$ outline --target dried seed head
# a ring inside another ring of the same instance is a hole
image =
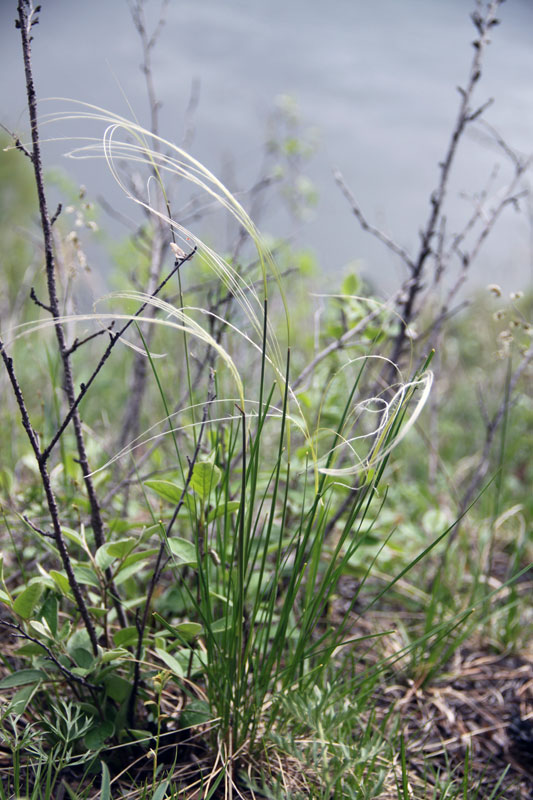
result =
[[[170,247],[177,259],[182,259],[186,257],[186,253],[179,246],[173,242],[170,242]]]

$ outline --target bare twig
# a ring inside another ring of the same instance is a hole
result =
[[[405,249],[399,245],[384,232],[368,222],[364,216],[353,194],[347,186],[341,173],[339,170],[334,170],[334,179],[349,203],[352,211],[357,220],[364,231],[369,233],[384,244],[389,250],[399,256],[406,266],[414,273],[415,265]]]
[[[50,306],[45,304],[37,298],[35,291],[33,286],[30,290],[30,297],[38,307],[40,307],[50,313],[52,311]]]
[[[51,219],[48,210],[44,185],[39,132],[37,114],[37,102],[31,62],[31,29],[36,20],[34,8],[28,0],[18,0],[18,19],[21,36],[29,114],[31,126],[32,148],[32,157],[44,243],[46,276],[49,300],[49,311],[56,321],[60,316],[60,307],[57,290]],[[105,541],[102,517],[91,477],[80,417],[76,406],[70,416],[73,422],[78,453],[91,510],[91,523],[97,547],[103,545]],[[54,327],[64,374],[64,386],[70,408],[73,408],[75,401],[74,381],[63,326],[58,322]]]
[[[72,419],[80,464],[90,507],[91,524],[96,546],[100,547],[105,543],[104,526],[99,503],[90,472],[81,419],[78,411],[69,351],[63,327],[59,321],[61,315],[57,289],[52,227],[61,210],[60,205],[53,217],[49,215],[44,184],[37,113],[37,100],[34,83],[31,59],[31,28],[38,22],[37,14],[39,7],[34,8],[30,0],[18,0],[18,26],[20,30],[24,65],[27,99],[31,128],[32,148],[31,159],[33,164],[45,253],[45,265],[49,304],[47,306],[38,301],[32,290],[32,299],[50,313],[56,322],[54,329],[63,369],[63,383],[70,410],[68,420]],[[126,615],[113,585],[113,600],[119,621],[124,628],[127,624]],[[49,481],[46,465],[51,449],[47,447],[47,451],[39,452],[41,475]],[[90,621],[84,602],[83,611],[85,624]],[[55,500],[51,494],[50,502],[55,506]],[[96,636],[91,622],[92,637]],[[112,585],[110,570],[107,577]],[[70,572],[73,578],[74,574],[70,566]],[[96,647],[95,637],[92,647]],[[59,527],[59,516],[56,522]]]
[[[368,314],[354,326],[348,330],[337,339],[332,342],[315,356],[309,364],[304,369],[292,384],[291,388],[293,391],[299,388],[310,376],[318,365],[320,363],[332,353],[347,346],[350,341],[362,331],[377,317],[383,312],[385,306],[379,306]],[[388,303],[389,306],[395,301],[394,297]]]
[[[498,22],[496,14],[503,0],[489,0],[484,15],[477,11],[471,16],[479,34],[473,43],[474,53],[470,67],[466,88],[459,87],[460,100],[459,109],[446,154],[440,165],[440,178],[436,189],[430,197],[430,214],[421,235],[420,247],[412,271],[412,280],[407,291],[407,296],[403,304],[402,321],[392,351],[391,360],[394,365],[399,362],[407,337],[407,331],[415,310],[415,302],[419,293],[422,289],[426,263],[428,258],[432,253],[433,241],[437,232],[447,192],[452,166],[454,162],[459,143],[468,124],[479,117],[487,104],[480,106],[476,111],[472,111],[471,104],[474,91],[481,76],[481,69],[484,52],[489,43],[492,29]]]
[[[110,333],[113,329],[115,322],[114,324],[114,320],[109,326],[85,337],[84,339],[80,340],[76,338],[73,343],[67,351],[67,355],[71,355],[78,349],[88,342],[106,333]]]
[[[431,257],[436,259],[436,280],[442,275],[443,265],[439,258],[443,251],[443,238],[445,227],[444,207],[452,168],[460,142],[467,126],[481,117],[491,101],[487,101],[476,108],[471,107],[474,91],[480,79],[484,52],[489,43],[491,30],[498,22],[496,14],[503,0],[489,0],[482,12],[481,3],[471,16],[478,35],[473,43],[474,51],[465,88],[458,87],[460,98],[459,108],[446,153],[440,165],[440,176],[436,187],[430,197],[430,210],[428,218],[421,232],[418,252],[413,256],[384,233],[367,221],[353,196],[338,173],[335,177],[361,227],[380,241],[390,250],[400,257],[410,271],[410,280],[405,289],[405,295],[400,304],[402,321],[392,346],[391,363],[385,381],[389,378],[394,365],[399,364],[408,336],[408,330],[416,310],[416,303],[419,293],[423,290],[427,261]],[[485,232],[483,239],[490,233],[491,225]]]
[[[24,521],[33,531],[37,533],[41,536],[45,538],[49,538],[54,539],[54,534],[51,533],[44,530],[38,526],[32,521],[24,514],[20,515]]]
[[[32,425],[24,398],[14,368],[12,358],[7,355],[3,342],[0,338],[0,356],[3,360],[22,419],[22,423],[36,458],[46,499],[52,522],[54,540],[62,562],[77,606],[83,620],[90,639],[94,654],[96,654],[98,646],[96,632],[80,588],[74,573],[71,561],[61,527],[59,511],[45,460],[41,451],[38,436]]]
[[[29,634],[18,624],[12,623],[6,620],[0,619],[0,625],[18,632],[12,635],[18,638],[22,638],[35,644],[42,648],[47,655],[48,659],[53,662],[63,675],[71,682],[79,684],[93,691],[103,691],[103,687],[91,683],[84,678],[73,673],[57,659],[49,647],[39,640]]]
[[[53,226],[59,217],[62,211],[62,205],[63,204],[59,203],[54,214],[52,216],[50,220],[50,225]]]
[[[80,391],[75,400],[52,439],[44,451],[43,455],[48,458],[60,437],[69,423],[77,408],[109,357],[114,347],[127,330],[133,323],[134,319],[140,315],[149,304],[148,300],[140,306],[133,316],[117,333],[110,334],[110,341],[104,353],[90,376],[85,383],[81,385]],[[186,256],[176,262],[173,269],[155,290],[152,297],[156,297],[162,289],[185,262],[191,259],[196,251],[196,248]]]
[[[144,13],[146,0],[130,0],[129,4],[131,17],[141,41],[142,57],[141,70],[145,78],[146,88],[150,112],[150,127],[152,136],[152,149],[159,154],[161,147],[159,135],[159,112],[161,105],[157,97],[154,84],[152,64],[152,53],[164,25],[168,0],[162,0],[159,19],[152,33],[148,32]],[[147,382],[147,360],[137,352],[134,356],[127,401],[117,442],[117,448],[122,449],[128,440],[137,436],[139,432],[141,410]],[[150,242],[150,271],[146,294],[153,294],[160,280],[164,264],[164,257],[170,237],[159,214],[154,217],[147,208],[147,214],[151,221],[152,236]],[[156,196],[157,210],[161,213],[166,206],[167,216],[171,216],[168,201],[158,192]],[[146,334],[146,345],[150,346],[154,330],[150,327]],[[155,317],[157,310],[155,306],[150,306],[147,313],[151,317]],[[153,173],[156,180],[160,179],[157,169],[154,165]],[[174,231],[171,238],[174,242]]]

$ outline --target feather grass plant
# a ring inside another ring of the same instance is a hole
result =
[[[139,537],[110,538],[92,554],[89,540],[73,531],[68,536],[82,552],[73,559],[73,572],[89,589],[86,603],[99,606],[105,626],[94,620],[96,635],[109,643],[91,656],[75,630],[83,654],[63,674],[71,684],[76,677],[94,694],[84,702],[90,717],[96,715],[87,741],[99,747],[114,732],[122,738],[128,729],[146,725],[137,700],[150,698],[146,688],[165,668],[184,693],[184,717],[191,699],[190,680],[203,684],[205,701],[190,704],[202,718],[214,720],[207,737],[218,754],[210,780],[223,779],[229,797],[242,764],[257,753],[273,730],[285,697],[316,685],[346,638],[345,626],[321,628],[328,605],[348,561],[358,550],[361,528],[375,512],[373,503],[390,453],[415,422],[428,396],[432,376],[425,365],[414,378],[375,398],[363,397],[371,354],[345,364],[341,374],[355,373],[336,429],[324,428],[305,411],[291,385],[290,320],[275,262],[242,206],[219,180],[188,154],[162,139],[158,144],[172,155],[149,147],[150,131],[93,107],[48,117],[48,122],[98,122],[106,127],[101,140],[77,145],[71,157],[104,157],[114,177],[132,201],[147,208],[169,227],[173,241],[189,247],[232,297],[240,313],[238,324],[227,322],[208,307],[176,305],[154,295],[133,291],[116,292],[100,302],[138,307],[134,314],[117,310],[56,317],[22,324],[6,337],[6,346],[59,325],[117,326],[110,345],[131,348],[147,356],[165,411],[165,417],[91,474],[102,480],[117,459],[134,458],[137,450],[170,435],[174,443],[178,480],[146,480],[141,494],[152,522]],[[262,278],[263,296],[237,270],[200,239],[150,202],[150,178],[145,197],[131,195],[115,166],[120,158],[150,167],[163,197],[168,195],[162,178],[185,178],[217,200],[254,242]],[[54,569],[41,568],[41,577],[33,579],[15,602],[7,601],[15,613],[24,609],[18,631],[52,652],[59,645],[57,625],[28,590],[45,593],[47,603],[68,604],[71,592],[68,580]],[[168,355],[152,353],[142,332],[149,326],[161,329],[169,353],[200,346],[212,355],[213,369],[205,371],[203,389],[189,390],[189,404],[177,413],[169,412],[175,401],[175,378],[165,371]],[[106,606],[105,575],[121,588],[132,569],[147,568],[151,556],[155,561],[146,574],[147,594],[134,626],[116,632],[114,614]],[[359,479],[342,532],[334,544],[327,541],[326,530],[342,477]],[[187,615],[185,620],[150,612],[156,587],[162,582],[172,584]],[[283,365],[277,333],[278,319],[270,321],[270,273],[280,294],[286,351]],[[46,685],[52,675],[37,655],[39,685]],[[186,468],[183,450],[192,431],[195,446]],[[217,340],[208,330],[214,320],[224,332]],[[237,363],[251,364],[251,374],[243,374]],[[159,510],[153,505],[156,495],[165,500]],[[161,541],[156,553],[152,545],[154,534]],[[349,457],[353,466],[335,467]],[[138,313],[151,306],[156,314]],[[109,696],[102,706],[101,688]],[[139,345],[130,337],[137,329]],[[109,700],[120,707],[112,711]]]
[[[18,645],[2,658],[6,669],[0,688],[7,699],[0,718],[0,735],[14,756],[1,796],[53,797],[58,786],[70,796],[112,798],[116,789],[135,799],[248,797],[377,798],[390,790],[398,796],[414,797],[409,745],[392,705],[384,712],[375,705],[375,690],[384,675],[403,672],[421,690],[475,629],[503,614],[508,636],[512,636],[517,580],[526,571],[517,552],[514,574],[489,591],[478,573],[452,604],[445,558],[431,586],[408,587],[406,580],[452,540],[488,473],[488,460],[458,514],[382,569],[383,554],[394,545],[397,524],[380,520],[408,480],[402,474],[402,445],[413,440],[433,385],[432,352],[413,354],[407,369],[387,356],[387,344],[403,356],[419,284],[412,289],[407,323],[389,304],[344,291],[328,299],[354,312],[354,318],[332,342],[310,354],[291,319],[291,301],[273,255],[241,202],[216,176],[189,153],[132,120],[91,105],[60,99],[66,110],[37,117],[30,58],[30,33],[39,13],[28,0],[18,0],[32,124],[32,144],[15,143],[35,167],[46,252],[49,304],[30,293],[40,317],[1,331],[0,352],[26,437],[25,467],[32,470],[32,491],[13,493],[6,516],[17,520],[14,537],[31,544],[19,556],[20,575],[14,580],[0,569],[0,599],[6,613],[0,624]],[[127,199],[149,214],[166,236],[170,268],[153,290],[125,289],[99,298],[91,313],[60,313],[55,280],[53,227],[61,218],[46,211],[38,124],[62,128],[55,141],[68,142],[71,159],[102,159]],[[246,269],[174,218],[171,187],[174,181],[185,182],[217,204],[248,244],[255,269]],[[125,375],[132,356],[145,359],[150,379],[145,430],[113,450],[125,398]],[[403,591],[424,611],[415,627],[388,619],[385,627],[366,620],[387,598]],[[470,762],[466,756],[463,783],[452,774],[430,780],[434,798],[465,796]],[[509,367],[504,404],[493,420],[504,419],[500,459],[503,466],[511,393],[520,375]],[[503,480],[498,479],[491,528],[502,519]],[[358,577],[343,607],[338,599],[344,581]],[[393,481],[386,485],[390,461],[399,456]],[[65,127],[81,125],[83,136],[67,137]],[[144,175],[144,182],[129,180],[128,168]],[[33,365],[21,367],[21,354],[30,352]],[[410,461],[421,459],[419,444],[411,450]],[[437,216],[424,235],[429,243]]]

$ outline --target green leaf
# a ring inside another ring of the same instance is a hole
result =
[[[191,676],[191,677],[197,674],[205,672],[206,665],[201,658],[198,650],[193,650],[189,648],[183,648],[176,652],[176,659],[181,666],[184,673]]]
[[[100,800],[111,800],[110,773],[106,763],[103,761],[101,761],[101,779]]]
[[[37,688],[37,684],[30,684],[25,686],[17,692],[15,693],[7,710],[7,713],[18,715],[23,713]]]
[[[117,647],[126,647],[137,642],[138,636],[138,631],[136,626],[128,626],[128,627],[121,629],[117,631],[113,634],[113,641]]]
[[[206,701],[198,700],[192,700],[186,707],[180,716],[180,728],[187,728],[206,723],[212,718],[208,704]]]
[[[72,594],[68,580],[68,579],[64,573],[54,570],[50,570],[50,575],[60,590],[62,594],[72,599]]]
[[[79,648],[92,653],[91,641],[85,628],[79,628],[73,632],[68,641],[67,645],[67,649],[70,655],[74,656],[74,651]]]
[[[157,612],[153,612],[153,616],[176,638],[181,641],[182,640],[188,641],[200,635],[203,630],[203,626],[198,623],[187,621],[185,621],[174,626],[170,624]]]
[[[101,663],[104,664],[109,663],[115,661],[125,661],[123,660],[131,661],[131,653],[124,648],[116,648],[108,650],[101,654],[100,659]]]
[[[104,720],[103,722],[90,729],[84,738],[85,743],[88,749],[94,750],[98,750],[102,748],[108,738],[110,738],[114,733],[114,724],[109,720]]]
[[[199,461],[194,466],[193,472],[190,483],[192,489],[203,499],[207,499],[212,489],[216,487],[220,481],[222,476],[221,470],[216,466],[207,461]]]
[[[169,668],[172,672],[180,678],[185,677],[185,672],[182,666],[178,660],[172,655],[161,648],[156,648],[156,652],[158,656]]]
[[[20,647],[15,650],[17,656],[28,657],[36,655],[42,655],[44,651],[42,647],[37,644],[29,643]]]
[[[95,660],[93,654],[89,651],[81,647],[77,647],[72,649],[71,654],[74,659],[79,667],[86,670],[90,670],[94,666]]]
[[[209,629],[210,633],[215,634],[222,633],[228,631],[231,627],[231,621],[227,617],[223,617],[216,620],[210,625]]]
[[[91,670],[87,668],[81,667],[71,667],[70,670],[72,674],[80,677],[85,677],[90,674]]]
[[[203,626],[198,623],[187,621],[185,621],[173,626],[175,633],[187,641],[189,641],[195,638],[201,634],[203,630]]]
[[[169,481],[158,480],[146,481],[144,485],[154,490],[158,494],[175,506],[183,499],[181,511],[188,511],[193,514],[197,511],[194,499],[190,494],[186,493],[182,496],[183,489],[180,486]]]
[[[119,567],[117,571],[117,576],[124,569],[137,563],[141,561],[146,560],[150,558],[158,553],[158,548],[154,548],[139,552],[133,553],[127,556]]]
[[[95,561],[97,565],[101,570],[105,571],[112,564],[116,557],[108,552],[111,543],[107,543],[98,548],[95,554]]]
[[[167,542],[170,550],[179,564],[182,565],[197,566],[197,557],[195,545],[189,541],[179,537],[168,537]]]
[[[174,627],[163,618],[159,613],[154,611],[153,615],[161,624],[161,625],[174,635],[176,635],[176,631]]]
[[[123,702],[129,695],[131,691],[132,685],[130,682],[120,676],[112,674],[105,680],[105,684],[108,696],[119,703]]]
[[[79,566],[74,566],[73,571],[78,583],[83,584],[89,585],[99,589],[100,585],[96,574],[92,568],[86,566],[78,565]]]
[[[10,469],[5,468],[0,469],[0,490],[5,491],[8,496],[12,493],[13,488],[14,484],[14,478],[13,474]]]
[[[51,593],[46,597],[41,610],[41,617],[45,620],[49,627],[51,632],[54,637],[57,635],[58,621],[58,604],[56,594]]]
[[[179,503],[183,493],[183,487],[180,486],[172,482],[163,480],[149,480],[144,482],[144,485],[148,488],[156,492],[159,496],[175,505]]]
[[[147,730],[137,729],[128,728],[128,733],[134,740],[141,741],[145,744],[150,741],[153,737],[153,733]]]
[[[31,616],[40,598],[42,591],[42,584],[35,582],[28,585],[20,595],[14,600],[12,608],[18,615],[24,619],[29,619]]]
[[[40,670],[30,669],[23,669],[9,675],[0,680],[0,689],[12,688],[29,684],[35,684],[47,678],[46,673]]]
[[[212,522],[216,518],[223,516],[227,513],[230,514],[238,510],[240,506],[240,501],[229,501],[229,502],[220,504],[210,511],[207,518],[208,523]]]
[[[357,274],[353,273],[349,273],[343,281],[341,285],[341,294],[346,295],[359,295],[361,292],[361,281]]]
[[[90,614],[98,618],[101,618],[105,616],[108,612],[108,610],[104,608],[93,606],[88,606],[88,610]]]
[[[11,607],[12,603],[12,599],[6,592],[1,589],[0,590],[0,601]]]
[[[35,633],[40,637],[47,639],[49,639],[51,635],[51,631],[49,630],[48,626],[42,623],[37,620],[30,620],[29,624],[32,633],[35,634]]]
[[[82,548],[84,548],[84,543],[83,539],[78,532],[71,529],[67,527],[62,526],[61,530],[65,537],[78,545]]]
[[[139,571],[139,567],[135,564],[130,564],[128,567],[118,570],[115,579],[115,583],[117,586],[125,582],[129,578],[133,575],[137,575]],[[159,552],[158,550],[154,552]]]
[[[161,782],[152,796],[152,800],[164,800],[168,789],[169,784],[169,780],[166,779]]]
[[[128,556],[129,554],[137,544],[137,540],[131,536],[111,543],[108,546],[108,553],[116,558],[121,560]]]
[[[126,647],[135,642],[136,642],[138,634],[136,626],[129,626],[122,629],[117,630],[112,636],[114,644],[118,647]]]

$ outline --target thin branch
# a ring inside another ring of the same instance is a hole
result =
[[[52,313],[52,310],[50,306],[45,304],[41,301],[38,298],[35,292],[35,291],[34,287],[31,287],[30,292],[30,297],[37,306],[42,308],[48,312],[48,313]]]
[[[432,326],[430,346],[435,348],[437,339],[443,324],[450,315],[450,307],[453,301],[467,277],[467,272],[473,261],[477,258],[482,247],[495,226],[503,211],[509,205],[516,205],[521,198],[530,194],[525,190],[516,192],[517,184],[529,168],[531,161],[517,162],[515,173],[502,198],[489,214],[488,218],[479,233],[476,240],[468,251],[460,251],[458,242],[463,238],[462,234],[455,238],[452,246],[460,260],[461,270],[457,279],[450,289],[437,317]],[[464,230],[465,234],[474,217],[473,216]],[[480,215],[480,211],[476,211],[477,219]]]
[[[22,514],[21,517],[32,530],[42,536],[42,537],[54,539],[54,534],[46,531],[41,528],[34,523],[24,514]]]
[[[62,205],[63,204],[59,203],[54,214],[52,216],[50,220],[50,225],[53,226],[59,217],[62,211]]]
[[[83,620],[90,639],[94,655],[97,653],[97,639],[95,630],[79,585],[75,576],[70,558],[61,527],[59,511],[45,460],[41,451],[37,434],[32,425],[24,398],[14,368],[12,359],[6,353],[3,341],[0,338],[0,356],[4,363],[21,416],[23,425],[33,450],[37,462],[46,499],[52,522],[54,539],[57,547],[77,606]]]
[[[39,640],[26,632],[19,624],[15,624],[0,618],[0,625],[19,632],[13,635],[17,638],[22,638],[31,642],[42,648],[46,652],[48,660],[52,661],[68,680],[72,682],[77,683],[93,691],[103,691],[103,687],[91,683],[83,677],[74,674],[57,659],[49,647]]]
[[[0,128],[4,130],[13,141],[14,148],[18,150],[24,154],[32,162],[32,154],[22,143],[17,135],[3,124],[0,121]],[[10,147],[5,149],[11,149]]]
[[[32,149],[32,161],[37,192],[45,256],[45,266],[49,305],[49,312],[56,322],[54,326],[59,353],[63,367],[64,387],[71,413],[79,459],[90,508],[91,525],[97,548],[105,543],[104,527],[100,507],[90,472],[81,420],[77,407],[74,380],[63,327],[59,321],[60,309],[57,287],[52,226],[53,222],[49,215],[44,183],[37,112],[37,99],[34,83],[31,59],[31,29],[38,21],[37,13],[39,7],[34,9],[29,0],[18,0],[18,26],[20,30],[25,77],[27,100],[31,127]],[[49,453],[41,452],[39,463],[43,481],[48,480],[44,490],[50,495],[49,508],[55,507],[55,499],[52,493],[46,463]],[[78,586],[79,598],[76,598],[86,625],[91,636],[91,640],[96,653],[96,635]],[[127,626],[127,620],[123,607],[117,599],[118,593],[113,590],[114,603],[119,621],[123,628]],[[69,567],[69,582],[74,591],[71,577],[75,580],[67,550],[61,536],[60,538]],[[61,535],[58,512],[54,521],[54,533],[58,530]],[[59,207],[55,217],[61,212]],[[109,569],[105,574],[112,575]]]
[[[109,357],[114,347],[128,329],[133,323],[134,319],[140,315],[149,304],[147,299],[140,307],[130,320],[116,333],[110,335],[110,341],[100,360],[90,376],[85,383],[81,385],[81,389],[70,408],[66,416],[43,453],[43,458],[48,459],[53,449],[75,413],[77,408]],[[197,249],[195,247],[189,254],[182,259],[176,261],[174,268],[160,284],[152,295],[152,297],[156,297],[162,289],[185,262],[192,258]]]
[[[490,0],[483,16],[477,11],[471,16],[480,36],[473,42],[474,52],[471,64],[466,88],[459,87],[460,103],[455,124],[444,160],[440,165],[440,178],[436,189],[430,197],[430,213],[426,224],[421,234],[420,248],[412,272],[412,280],[403,307],[402,322],[394,343],[391,358],[393,364],[398,364],[407,338],[407,332],[415,310],[415,302],[419,293],[423,287],[423,278],[428,257],[432,254],[433,240],[437,232],[440,218],[446,198],[451,171],[462,136],[473,115],[476,119],[480,114],[471,111],[470,105],[474,91],[481,77],[481,69],[484,52],[490,41],[491,30],[497,22],[496,13],[503,0]]]
[[[37,102],[31,62],[31,38],[28,33],[35,21],[33,9],[27,0],[19,0],[18,5],[19,25],[21,36],[28,106],[31,126],[32,148],[32,160],[37,191],[44,245],[46,276],[49,300],[49,310],[54,319],[58,320],[60,316],[60,306],[57,290],[52,228],[44,186],[40,141],[37,113]],[[91,523],[97,546],[103,545],[105,541],[102,517],[90,473],[80,417],[76,406],[71,416],[73,422],[80,463],[91,509]],[[63,326],[58,322],[54,327],[63,369],[65,390],[69,406],[73,407],[75,400],[74,381],[66,344]]]
[[[145,0],[136,0],[130,3],[130,12],[136,29],[141,40],[143,57],[141,68],[145,78],[151,117],[151,132],[157,137],[159,128],[159,112],[161,105],[157,98],[154,85],[151,58],[151,54],[157,42],[165,23],[165,14],[169,0],[162,1],[159,19],[151,35],[148,34],[144,13]],[[154,148],[157,152],[160,144],[154,137]]]
[[[341,173],[339,170],[334,170],[334,179],[349,203],[352,211],[364,231],[369,233],[384,244],[387,248],[400,257],[410,271],[414,272],[415,265],[412,259],[406,250],[395,242],[386,234],[382,231],[369,223],[364,216],[353,194],[347,186]]]
[[[159,112],[161,105],[156,95],[152,64],[152,52],[163,29],[168,0],[162,0],[159,19],[151,34],[148,33],[145,17],[146,0],[130,0],[129,4],[131,16],[141,42],[142,56],[141,70],[144,74],[150,113],[150,128],[152,135],[152,147],[155,153],[161,153],[161,143],[159,137]],[[139,432],[141,411],[147,384],[147,360],[138,352],[134,357],[126,406],[124,410],[122,424],[117,440],[117,449],[122,449],[128,440],[137,436]],[[145,214],[151,221],[152,234],[150,242],[150,272],[146,293],[152,295],[161,277],[164,265],[164,254],[170,238],[166,231],[164,222],[158,213],[154,219],[149,208],[145,208]],[[161,212],[165,209],[168,218],[172,218],[169,202],[163,190],[156,193],[157,212]],[[161,177],[158,169],[152,159],[152,173],[157,183],[161,183]],[[146,343],[149,348],[155,329],[150,327],[146,334]],[[157,310],[155,306],[151,306],[147,313],[152,318],[156,316]],[[171,230],[172,240],[175,244],[174,230]],[[131,178],[134,182],[136,176],[132,174]]]
[[[368,314],[354,326],[348,330],[340,337],[332,342],[314,357],[312,361],[308,364],[293,383],[291,387],[293,391],[300,387],[314,371],[317,366],[332,353],[345,347],[355,336],[366,328],[383,310],[380,306]]]
[[[77,337],[71,346],[66,352],[68,356],[72,355],[77,349],[81,347],[88,342],[106,333],[110,333],[115,325],[114,320],[109,326],[94,333],[89,335],[83,339],[79,341]]]

